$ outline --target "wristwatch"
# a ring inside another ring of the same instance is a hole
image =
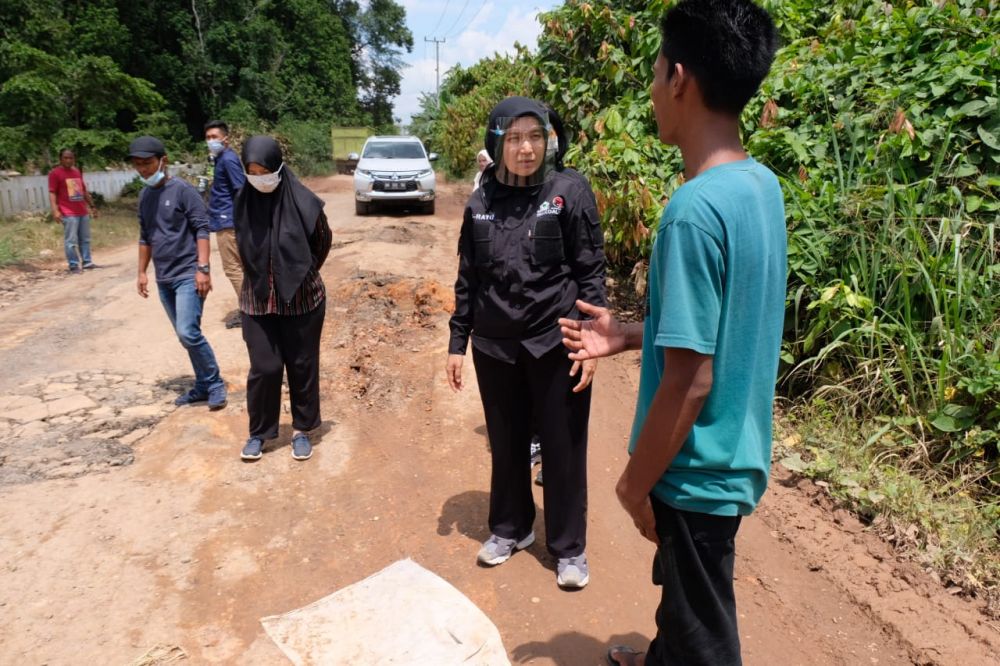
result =
[[[207,264],[198,264],[196,269],[200,272],[206,274],[210,274],[210,264],[205,263]]]

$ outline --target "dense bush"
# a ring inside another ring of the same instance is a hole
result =
[[[995,549],[1000,520],[1000,278],[1000,203],[1000,93],[1000,14],[995,0],[923,0],[894,4],[844,0],[766,0],[784,40],[770,76],[742,117],[748,151],[779,174],[785,194],[789,229],[789,288],[779,390],[809,412],[841,424],[794,453],[791,466],[841,483],[863,512],[903,515],[952,544],[950,567],[965,549]],[[575,139],[566,159],[590,178],[601,209],[609,258],[643,286],[645,262],[663,205],[682,180],[679,154],[658,142],[648,93],[659,42],[658,19],[670,2],[570,1],[541,17],[543,30],[537,54],[526,59],[537,73],[532,93],[556,106]],[[483,115],[473,107],[462,111],[443,100],[441,115],[466,123]],[[939,499],[954,511],[930,512],[918,497]],[[1000,580],[1000,567],[987,568],[987,580]],[[902,491],[926,482],[928,492]]]

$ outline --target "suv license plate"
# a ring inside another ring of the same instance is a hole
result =
[[[402,191],[406,189],[406,184],[403,182],[387,182],[385,185],[386,190],[397,191]]]

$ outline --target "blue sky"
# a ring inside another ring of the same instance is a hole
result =
[[[425,37],[447,40],[440,47],[440,70],[442,75],[456,63],[466,67],[496,52],[512,53],[515,41],[534,49],[541,30],[537,14],[562,4],[562,0],[423,0],[398,0],[407,11],[407,24],[414,36],[414,50],[404,58],[408,66],[404,69],[400,95],[396,98],[394,115],[401,118],[404,124],[409,122],[411,114],[419,109],[419,96],[421,92],[435,92],[435,61],[434,44],[424,42]]]

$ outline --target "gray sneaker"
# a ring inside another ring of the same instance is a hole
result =
[[[559,558],[557,565],[557,583],[560,587],[576,589],[585,587],[589,581],[589,569],[585,552],[575,557],[563,558]]]
[[[539,437],[536,435],[532,437],[530,445],[530,466],[532,467],[541,462],[541,443]]]
[[[494,566],[502,563],[509,559],[515,550],[519,550],[527,548],[534,542],[535,538],[534,533],[532,532],[523,539],[519,541],[515,539],[508,539],[493,535],[482,545],[477,557],[478,562],[490,566]]]

